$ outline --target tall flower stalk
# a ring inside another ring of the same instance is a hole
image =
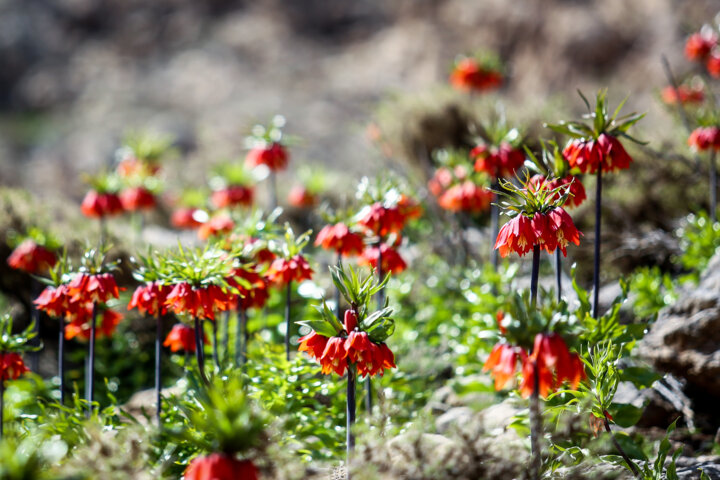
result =
[[[566,248],[570,243],[579,244],[580,235],[570,217],[562,207],[569,197],[569,186],[560,186],[550,189],[547,183],[533,184],[526,178],[519,187],[508,181],[500,183],[504,190],[497,193],[508,199],[500,204],[512,219],[500,229],[495,246],[503,257],[515,252],[523,256],[532,250],[532,263],[531,282],[527,308],[516,309],[528,317],[517,332],[516,339],[520,347],[498,342],[483,368],[491,370],[496,377],[495,388],[502,388],[514,373],[518,359],[522,361],[523,378],[522,391],[524,396],[530,396],[530,424],[532,457],[530,467],[530,478],[536,480],[541,477],[542,455],[540,441],[542,434],[542,418],[540,410],[539,396],[546,396],[554,382],[560,383],[569,377],[571,358],[561,337],[547,331],[547,323],[537,319],[540,311],[537,307],[540,255],[543,249],[550,253],[559,250],[566,255]],[[532,353],[528,354],[524,345],[529,345],[533,331],[536,331]],[[563,351],[563,365],[558,364],[557,351]],[[501,330],[508,334],[507,328],[501,325]],[[555,370],[556,381],[551,369]]]
[[[601,245],[602,183],[602,174],[629,168],[632,160],[618,138],[625,138],[637,143],[642,143],[627,134],[628,129],[640,120],[645,115],[633,113],[618,117],[624,101],[610,114],[607,103],[607,92],[599,92],[596,97],[596,102],[594,110],[584,96],[580,94],[588,110],[586,117],[591,122],[587,123],[574,121],[545,126],[559,133],[567,135],[571,138],[563,151],[563,155],[571,168],[582,172],[596,175],[596,192],[593,287],[593,318],[599,318],[600,263]]]
[[[393,309],[386,307],[370,313],[370,304],[373,298],[384,286],[387,280],[379,283],[371,273],[364,277],[351,267],[346,270],[342,266],[330,268],[334,283],[350,306],[341,323],[325,301],[318,308],[322,319],[297,322],[301,325],[310,329],[309,333],[300,339],[299,351],[305,351],[320,362],[324,374],[336,373],[341,376],[347,374],[347,390],[346,407],[348,469],[354,445],[352,430],[355,420],[356,398],[356,377],[363,376],[383,375],[385,369],[395,368],[394,356],[385,342],[394,330],[394,320],[390,317]]]

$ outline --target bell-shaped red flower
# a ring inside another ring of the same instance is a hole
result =
[[[261,275],[251,268],[236,268],[232,273],[230,277],[226,280],[231,287],[233,287],[239,291],[239,295],[232,296],[232,302],[231,309],[240,308],[246,310],[252,308],[262,308],[265,304],[269,296],[267,280]],[[243,282],[236,281],[237,278],[243,279]]]
[[[684,85],[680,85],[676,90],[673,86],[666,86],[661,92],[661,97],[664,103],[671,105],[679,103],[684,104],[691,104],[702,103],[704,99],[704,93],[702,88],[695,88]],[[710,61],[708,58],[708,65]]]
[[[246,164],[250,167],[256,167],[260,165],[265,165],[272,171],[284,170],[287,166],[289,155],[285,148],[280,143],[274,143],[269,146],[256,147],[250,150],[246,157]]]
[[[119,198],[122,206],[125,211],[135,211],[153,209],[156,205],[155,195],[151,192],[143,187],[133,187],[123,190],[120,194]]]
[[[536,334],[533,351],[523,362],[523,380],[521,386],[521,392],[524,397],[531,395],[533,391],[535,368],[539,373],[539,396],[546,397],[551,392],[557,390],[566,380],[571,384],[572,388],[576,388],[580,381],[586,377],[583,365],[578,355],[570,353],[564,340],[559,334],[553,332]]]
[[[312,357],[318,360],[322,357],[328,342],[329,338],[319,334],[312,330],[309,334],[304,336],[299,339],[299,344],[298,351],[306,351]]]
[[[483,212],[488,210],[492,201],[493,196],[492,192],[468,180],[460,184],[452,186],[441,194],[438,199],[438,203],[441,208],[454,212],[463,211],[477,213]]]
[[[414,199],[405,194],[401,194],[396,206],[400,214],[405,220],[405,222],[410,219],[416,219],[421,217],[423,212],[423,207]]]
[[[621,143],[613,136],[602,132],[596,140],[578,139],[574,139],[567,145],[563,151],[563,155],[568,162],[571,168],[577,167],[582,173],[594,173],[601,167],[603,172],[608,172],[625,169],[629,168],[632,159],[627,153]]]
[[[57,261],[55,254],[46,248],[37,244],[33,239],[26,239],[17,246],[8,257],[7,262],[10,267],[31,274],[41,274],[54,266]]]
[[[562,251],[563,255],[567,256],[566,247],[571,243],[579,246],[580,233],[575,226],[569,214],[561,207],[557,207],[547,213],[548,223],[553,232],[555,245]],[[544,248],[550,253],[554,252],[553,241],[547,241]]]
[[[407,268],[407,264],[396,250],[384,243],[379,248],[376,246],[367,246],[358,259],[358,264],[364,266],[370,266],[374,269],[378,269],[378,258],[382,252],[382,268],[383,272],[396,274],[402,272]]]
[[[228,214],[219,214],[214,216],[209,220],[201,225],[198,230],[198,237],[202,240],[206,240],[210,237],[230,233],[235,228],[235,224]]]
[[[522,348],[503,343],[498,343],[493,348],[483,367],[483,371],[490,371],[494,379],[494,386],[495,390],[499,390],[503,389],[509,380],[513,378],[516,372],[518,361],[523,361],[527,355]]]
[[[20,354],[13,352],[8,352],[6,353],[0,353],[0,381],[13,380],[17,379],[23,374],[30,370],[25,365]]]
[[[684,51],[687,58],[694,61],[704,61],[710,53],[714,46],[717,45],[718,39],[714,33],[710,31],[695,32],[687,39]]]
[[[258,470],[250,460],[238,460],[234,457],[226,454],[214,453],[208,456],[197,457],[191,461],[184,474],[185,480],[258,480]]]
[[[357,224],[367,230],[371,233],[383,237],[393,233],[400,233],[404,227],[405,219],[396,207],[386,207],[380,203],[376,203],[366,207],[361,211]]]
[[[212,203],[218,208],[222,208],[240,206],[250,207],[253,202],[254,192],[253,188],[241,185],[232,185],[213,192],[211,196]]]
[[[499,250],[500,256],[505,257],[511,252],[515,252],[523,256],[532,249],[536,242],[536,238],[531,220],[523,214],[519,214],[501,227],[494,248]]]
[[[482,92],[499,88],[502,84],[503,78],[500,72],[481,66],[475,59],[469,58],[465,58],[457,62],[450,76],[450,84],[458,90]]]
[[[298,282],[312,279],[313,271],[306,260],[302,255],[298,254],[289,259],[279,258],[275,259],[270,266],[266,274],[270,281],[279,285],[285,285],[293,281]]]
[[[128,310],[135,308],[143,315],[155,316],[159,314],[164,315],[167,311],[166,299],[172,288],[167,285],[163,285],[158,282],[150,282],[136,288],[128,305]]]
[[[85,306],[84,310],[79,310],[74,313],[69,322],[65,327],[65,339],[70,340],[76,337],[81,340],[86,341],[90,339],[91,335],[91,319],[93,308],[92,302]],[[124,316],[117,312],[107,308],[102,308],[98,315],[95,333],[95,338],[110,337],[114,334],[117,326]]]
[[[705,151],[711,149],[720,150],[720,128],[715,126],[708,127],[699,127],[694,130],[691,133],[688,139],[688,145],[697,151]]]
[[[324,249],[329,250],[334,250],[342,256],[349,256],[361,253],[364,248],[363,238],[359,235],[350,231],[350,229],[343,223],[339,223],[335,225],[328,225],[322,228],[318,234],[315,241],[315,246],[320,246]]]
[[[90,303],[105,303],[111,298],[118,298],[119,294],[119,290],[113,275],[109,273],[97,274],[90,274],[80,273],[73,278],[68,285],[68,293],[71,297],[71,302]]]
[[[64,317],[68,311],[72,309],[72,305],[71,296],[68,292],[68,285],[62,284],[56,287],[48,285],[34,301],[35,306],[40,310],[45,312],[49,316],[55,318]]]
[[[92,190],[87,193],[82,202],[81,207],[81,211],[85,216],[93,218],[99,218],[119,214],[123,212],[123,208],[119,196],[113,193],[100,193],[94,190]]]
[[[707,59],[705,65],[706,69],[710,75],[714,78],[720,78],[720,52],[714,51]]]
[[[196,347],[195,329],[182,323],[179,323],[174,325],[164,341],[163,346],[170,348],[171,352],[175,353],[181,350],[190,353],[195,353]],[[204,337],[205,344],[208,344],[208,339]]]
[[[196,216],[200,209],[189,207],[181,207],[172,212],[170,223],[176,228],[183,229],[196,229],[202,226],[203,222],[197,220]]]
[[[348,366],[348,352],[345,346],[345,338],[339,337],[332,337],[328,340],[322,355],[319,359],[322,369],[322,374],[328,374],[333,371],[341,376],[344,374]]]
[[[307,208],[314,207],[318,202],[318,197],[302,185],[294,185],[288,193],[288,203],[292,206],[298,208]]]
[[[472,149],[470,153],[470,157],[475,160],[474,169],[478,172],[483,172],[488,174],[494,179],[514,176],[516,172],[524,164],[525,156],[522,150],[514,148],[507,142],[503,142],[498,146],[479,145]]]

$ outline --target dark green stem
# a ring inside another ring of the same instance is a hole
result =
[[[593,284],[594,288],[593,295],[593,318],[599,318],[599,301],[600,279],[600,261],[601,229],[601,214],[602,192],[602,165],[598,167],[597,174],[595,216],[594,272],[593,275]]]
[[[94,396],[94,376],[95,356],[96,330],[98,307],[96,302],[94,302],[91,320],[91,327],[89,343],[89,352],[87,370],[87,375],[86,396],[88,403],[88,410],[87,414],[88,418],[92,415]]]
[[[555,253],[555,263],[556,283],[557,301],[560,302],[562,298],[562,261],[561,252],[560,248],[556,248]]]
[[[64,406],[65,400],[65,360],[64,356],[65,334],[65,321],[63,317],[59,317],[59,324],[58,347],[58,369],[60,385],[60,404]]]
[[[717,199],[717,175],[716,156],[716,152],[714,148],[712,148],[710,154],[710,159],[709,157],[710,165],[710,190],[709,203],[710,201],[709,210],[710,218],[711,222],[717,221],[716,211]]]
[[[212,326],[212,331],[213,339],[212,337],[213,360],[217,368],[219,369],[220,365],[218,349],[218,333],[217,320],[211,320]]]
[[[636,478],[641,478],[640,472],[637,466],[630,458],[626,453],[618,442],[613,433],[610,426],[607,416],[604,419],[604,424],[606,432],[609,433],[614,446],[626,463],[628,467]]]
[[[355,365],[349,365],[347,373],[347,402],[346,415],[347,419],[346,432],[347,458],[348,479],[350,475],[350,464],[351,454],[355,445],[355,439],[352,430],[356,420],[356,380]]]
[[[286,348],[286,360],[289,361],[290,359],[290,347],[291,325],[291,297],[292,291],[291,289],[292,281],[287,283],[286,290],[285,318],[286,324],[285,346]]]
[[[161,411],[162,407],[161,398],[162,387],[161,368],[163,323],[161,314],[158,312],[156,316],[156,328],[155,351],[155,378],[156,400],[156,415],[158,426],[161,424]]]
[[[194,321],[196,349],[196,358],[200,377],[203,382],[208,386],[209,382],[205,374],[204,361],[204,355],[203,351],[204,347],[204,339],[201,321],[198,317],[195,317]]]

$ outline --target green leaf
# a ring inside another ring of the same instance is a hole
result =
[[[297,324],[309,327],[318,334],[323,336],[330,337],[336,336],[339,332],[328,322],[324,320],[305,320],[296,322]]]
[[[637,388],[649,388],[658,380],[662,378],[660,374],[648,367],[638,366],[633,367],[626,367],[620,371],[620,380],[632,382]]]
[[[633,427],[639,420],[643,413],[644,409],[628,404],[617,404],[615,403],[611,405],[610,412],[616,425],[625,428]]]

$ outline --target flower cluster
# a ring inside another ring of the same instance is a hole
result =
[[[382,257],[381,267],[382,271],[395,274],[400,273],[406,269],[407,264],[396,250],[383,242],[380,246],[367,246],[358,260],[358,264],[362,266],[370,266],[374,269],[378,269],[378,260]]]
[[[172,212],[170,222],[175,228],[192,230],[197,229],[203,225],[203,222],[198,219],[201,211],[199,208],[189,207],[180,207]]]
[[[171,352],[177,352],[181,350],[188,353],[196,353],[196,344],[195,329],[182,323],[179,323],[174,325],[164,341],[163,346],[170,348]],[[204,337],[205,344],[208,344],[208,339]]]
[[[688,145],[697,151],[705,151],[711,149],[716,150],[720,150],[720,128],[716,126],[710,126],[708,127],[699,127],[694,130],[691,133],[688,139]]]
[[[688,37],[685,46],[685,55],[689,60],[704,64],[708,73],[714,77],[720,77],[720,52],[718,52],[718,35],[710,28],[706,26],[699,32],[694,33]]]
[[[301,254],[297,254],[289,258],[276,258],[271,264],[266,274],[269,280],[274,283],[280,285],[285,285],[293,281],[298,282],[311,279],[314,272],[305,258]]]
[[[455,65],[450,75],[450,82],[452,86],[460,90],[475,92],[482,92],[497,89],[502,85],[503,79],[502,73],[499,70],[483,65],[474,58],[461,58]]]
[[[567,190],[569,194],[564,206],[573,207],[577,207],[581,205],[587,197],[584,186],[578,178],[572,175],[568,175],[562,178],[556,178],[549,180],[545,177],[541,175],[535,175],[530,180],[529,187],[537,191],[542,188],[556,192],[548,200],[554,202],[560,201],[561,191]]]
[[[198,229],[198,237],[202,240],[208,240],[209,238],[230,233],[235,227],[235,223],[229,215],[225,213],[218,213],[208,220],[208,221],[201,224]]]
[[[322,228],[318,233],[315,242],[315,246],[320,246],[324,249],[329,250],[333,250],[343,256],[349,256],[356,255],[362,252],[364,248],[364,244],[363,237],[356,233],[352,232],[345,223],[340,222],[334,225],[328,225]]]
[[[623,146],[617,138],[607,133],[601,133],[596,139],[592,138],[588,139],[575,139],[570,141],[563,151],[563,154],[572,168],[577,168],[583,173],[596,173],[601,167],[603,172],[608,172],[625,169],[629,168],[632,159],[627,153]]]
[[[257,480],[259,476],[257,469],[251,460],[238,460],[233,456],[222,453],[214,453],[210,455],[197,457],[191,461],[184,473],[184,479],[189,480]]]
[[[111,192],[101,192],[94,190],[90,190],[83,199],[81,206],[81,211],[85,216],[93,218],[102,218],[108,216],[117,215],[123,213],[123,208],[122,203],[117,193]]]
[[[342,377],[350,364],[356,365],[360,376],[374,376],[378,374],[383,375],[385,369],[396,368],[393,354],[384,342],[378,344],[372,341],[367,332],[359,330],[357,316],[351,309],[345,312],[343,325],[344,329],[335,336],[328,337],[313,331],[300,339],[299,351],[304,351],[320,362],[323,374],[329,374],[333,371]]]
[[[257,272],[255,268],[251,267],[235,268],[230,277],[226,280],[229,285],[237,290],[239,293],[231,297],[231,308],[235,309],[240,308],[244,310],[252,308],[262,308],[266,303],[269,297],[268,284],[268,280],[264,276]],[[237,279],[240,279],[239,283]]]
[[[529,397],[534,389],[534,381],[535,369],[538,369],[539,385],[538,393],[542,397],[547,397],[549,393],[557,390],[564,382],[568,382],[574,390],[586,376],[583,364],[577,353],[570,353],[564,340],[558,333],[538,333],[535,338],[533,351],[529,354],[523,348],[504,343],[499,343],[495,345],[483,367],[483,371],[490,371],[495,380],[495,389],[500,390],[515,376],[519,362],[521,366],[522,380],[520,384],[520,390],[523,397]]]
[[[696,104],[704,102],[705,96],[702,87],[696,87],[681,85],[676,88],[672,86],[666,86],[661,92],[661,97],[664,103],[669,105],[673,105],[678,103],[683,104]]]
[[[288,194],[288,203],[292,206],[298,208],[309,208],[315,206],[318,202],[318,196],[305,186],[301,185],[294,185],[290,190]]]
[[[475,171],[479,172],[483,172],[489,175],[494,179],[512,177],[523,164],[525,157],[524,153],[519,149],[512,146],[509,142],[504,141],[497,145],[492,145],[482,144],[473,148],[470,153],[471,159],[475,160],[474,167]]]
[[[23,271],[30,274],[40,274],[45,272],[56,264],[57,258],[55,254],[44,246],[40,245],[32,239],[28,238],[21,242],[12,252],[7,260],[8,265],[12,268]]]
[[[212,284],[205,286],[194,286],[187,282],[181,282],[174,285],[168,294],[165,300],[165,304],[169,310],[176,314],[187,314],[196,318],[215,320],[215,311],[227,311],[232,305],[232,295],[220,286]]]
[[[248,207],[252,205],[254,194],[254,189],[251,187],[243,185],[230,185],[212,192],[211,197],[211,201],[216,208],[224,208],[240,206]]]
[[[146,188],[142,186],[133,186],[120,191],[119,198],[122,208],[126,211],[130,212],[144,210],[150,210],[156,207],[156,199],[154,194]]]
[[[157,281],[152,281],[142,285],[138,286],[134,292],[127,307],[130,310],[136,308],[141,314],[150,316],[163,315],[167,312],[167,298],[172,288]]]
[[[532,250],[534,246],[538,245],[549,253],[553,253],[557,247],[567,256],[566,247],[571,243],[579,245],[580,232],[576,228],[572,219],[562,207],[556,207],[545,213],[537,212],[530,217],[524,214],[519,214],[504,225],[500,230],[495,245],[502,257],[506,257],[510,252],[515,252],[522,256]]]
[[[29,370],[24,363],[20,354],[13,352],[2,352],[0,355],[0,381],[13,380],[18,378]]]
[[[442,192],[438,199],[438,203],[442,209],[454,212],[462,211],[476,213],[484,212],[488,210],[493,199],[493,195],[491,191],[482,187],[471,181],[468,180],[462,183],[455,185]]]
[[[246,164],[250,167],[265,166],[272,171],[278,171],[286,169],[289,159],[289,155],[285,147],[277,141],[266,145],[260,145],[252,148],[248,153],[246,157]]]

